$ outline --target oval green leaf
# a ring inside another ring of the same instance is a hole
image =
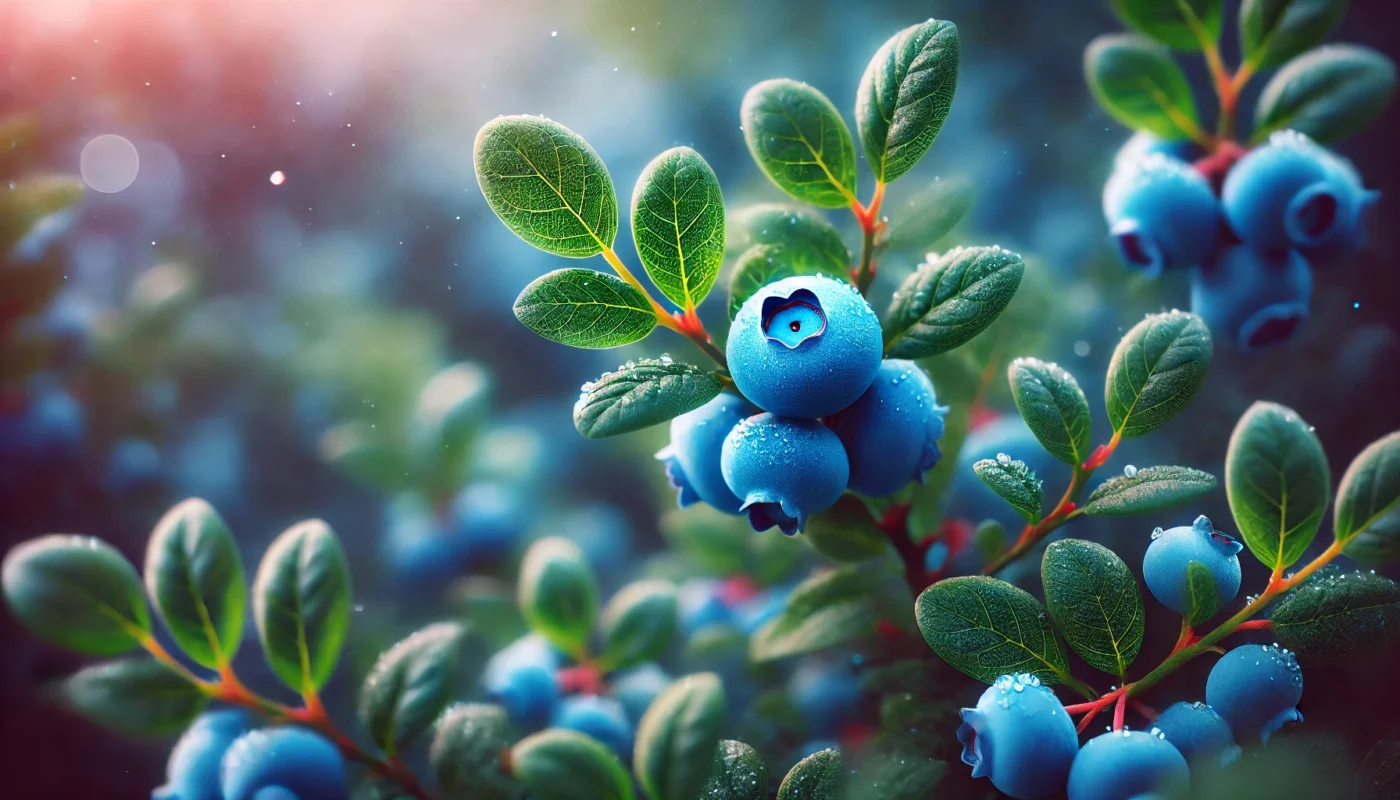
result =
[[[1113,551],[1096,543],[1075,539],[1053,541],[1046,549],[1042,563],[1042,579],[1048,612],[1068,644],[1093,668],[1122,678],[1140,651],[1145,630],[1144,605],[1138,584],[1131,570]]]
[[[513,309],[516,316],[527,328],[546,339],[570,346],[589,349],[613,348],[638,341],[646,337],[657,325],[656,312],[640,290],[612,275],[582,268],[567,268],[550,272],[528,284],[515,301]]]
[[[1126,25],[1176,50],[1197,51],[1202,49],[1202,36],[1215,43],[1219,38],[1223,21],[1222,0],[1111,0],[1113,11]]]
[[[893,358],[918,359],[940,354],[962,345],[983,331],[1004,311],[1020,284],[1025,265],[1019,254],[993,247],[958,247],[945,253],[934,262],[924,264],[908,277],[894,295],[885,322],[886,355]]]
[[[659,580],[640,580],[627,585],[614,594],[601,612],[600,623],[603,646],[600,662],[605,671],[625,669],[658,657],[670,643],[677,627],[678,606],[676,589],[671,583]]]
[[[1334,519],[1334,533],[1336,540],[1345,544],[1345,553],[1359,563],[1370,566],[1389,564],[1400,558],[1400,430],[1369,444],[1349,465],[1338,488]]]
[[[511,773],[523,784],[534,800],[633,800],[632,780],[615,754],[603,744],[583,734],[570,730],[551,728],[523,739],[512,748],[509,755]]]
[[[570,654],[581,653],[596,618],[598,592],[595,576],[578,545],[564,537],[546,537],[536,541],[525,554],[521,566],[517,594],[519,606],[532,629],[546,637],[551,643]]]
[[[750,87],[741,104],[741,126],[749,149],[758,166],[780,188],[798,200],[822,207],[835,208],[856,203],[856,160],[854,144],[847,126],[830,100],[818,90],[804,83],[788,79],[771,79]]]
[[[758,244],[746,250],[736,259],[729,283],[729,317],[732,321],[746,300],[769,283],[789,277],[803,275],[840,274],[841,270],[833,270],[822,261],[817,259],[811,251],[779,244]]]
[[[778,790],[777,800],[838,800],[843,782],[843,769],[841,752],[836,749],[826,749],[806,757],[793,766],[784,778]]]
[[[1147,131],[1159,137],[1172,140],[1189,138],[1200,130],[1197,112],[1187,78],[1167,48],[1146,38],[1130,34],[1107,34],[1095,38],[1085,50],[1084,63],[1085,78],[1093,95],[1104,109],[1121,123],[1135,130]]]
[[[459,362],[440,370],[429,379],[420,390],[410,424],[411,436],[434,482],[451,490],[461,486],[475,439],[487,417],[492,385],[491,376],[485,368],[472,362]]]
[[[635,187],[632,203],[633,234],[638,254],[653,282],[664,295],[682,309],[694,309],[708,294],[718,275],[725,249],[725,217],[723,197],[718,179],[710,166],[696,151],[688,147],[676,147],[661,153],[645,168]]]
[[[782,613],[753,632],[749,644],[749,658],[756,662],[769,661],[816,651],[843,644],[871,632],[879,616],[872,591],[877,579],[874,566],[851,564],[817,573],[801,582],[792,592]]]
[[[242,635],[247,594],[242,561],[236,543],[220,515],[204,500],[193,497],[173,507],[158,522],[148,543],[144,572],[147,590],[177,644],[198,664],[216,669],[229,663],[238,649]]]
[[[1220,599],[1214,576],[1208,566],[1196,561],[1190,561],[1187,566],[1187,594],[1190,609],[1186,617],[1187,625],[1196,626],[1216,615],[1219,610]]]
[[[960,42],[957,27],[952,22],[930,19],[904,29],[886,41],[873,57],[860,81],[856,103],[857,128],[872,169],[878,181],[888,183],[909,171],[926,153],[937,136],[951,108],[958,77]]]
[[[1346,12],[1347,0],[1243,0],[1239,12],[1241,49],[1246,62],[1258,68],[1275,67],[1319,44],[1340,22]]]
[[[838,561],[849,562],[861,561],[884,554],[889,547],[887,537],[880,529],[863,501],[851,494],[843,494],[832,508],[811,518],[802,538],[821,554]]]
[[[1018,672],[1036,674],[1045,684],[1059,683],[1067,673],[1066,657],[1044,607],[1030,594],[1004,581],[984,576],[966,576],[939,581],[923,591],[916,601],[915,612],[919,627],[927,643],[940,658],[977,680],[991,684],[1001,675]]]
[[[1331,142],[1359,132],[1376,120],[1392,99],[1396,90],[1396,69],[1392,60],[1380,52],[1358,45],[1327,45],[1302,54],[1285,64],[1265,85],[1255,109],[1255,130],[1251,141],[1257,143],[1274,130],[1291,129],[1301,132],[1320,142]]]
[[[1106,410],[1113,429],[1124,438],[1136,438],[1160,427],[1184,409],[1205,380],[1213,354],[1213,344],[1208,328],[1198,316],[1185,312],[1174,311],[1149,316],[1132,328],[1120,341],[1112,355],[1107,375],[1105,391]]]
[[[130,650],[150,636],[150,620],[141,580],[131,563],[111,545],[92,537],[52,534],[15,545],[4,558],[2,572],[5,597],[14,616],[38,637],[78,652],[100,656],[114,656]]]
[[[1231,436],[1226,455],[1226,491],[1235,522],[1249,550],[1269,569],[1283,569],[1297,561],[1312,541],[1325,514],[1330,494],[1330,475],[1325,453],[1311,427],[1289,408],[1263,401],[1254,403],[1239,420]]]
[[[119,735],[137,737],[157,737],[175,734],[183,730],[206,706],[209,698],[200,688],[168,667],[150,658],[134,658],[114,661],[87,667],[63,680],[56,687],[57,698],[65,707]]]
[[[451,699],[459,666],[461,648],[466,630],[456,622],[439,622],[420,629],[381,654],[361,685],[357,713],[373,740],[388,756],[393,756],[401,745],[425,731]]]
[[[440,788],[448,800],[522,800],[526,791],[521,784],[503,771],[504,758],[517,738],[504,708],[488,704],[471,703],[453,705],[444,712],[435,724],[434,737],[429,750],[429,758]]]
[[[498,117],[479,130],[474,147],[474,160],[479,184],[493,211],[513,232],[537,248],[563,257],[580,258],[596,255],[612,245],[619,225],[615,190],[603,161],[582,137],[564,126],[545,118],[521,115]]]
[[[1016,407],[1032,432],[1049,453],[1058,459],[1075,467],[1082,465],[1090,454],[1091,436],[1090,413],[1086,396],[1072,375],[1058,365],[1032,358],[1017,358],[1008,366],[1008,378]]]
[[[851,255],[839,232],[820,212],[801,206],[782,203],[763,203],[742,208],[734,214],[728,227],[727,247],[733,252],[741,251],[760,244],[773,244],[809,252],[811,261],[824,265],[828,274],[842,274],[850,267]]]
[[[1400,585],[1386,577],[1370,572],[1344,572],[1330,567],[1307,581],[1280,601],[1272,611],[1273,632],[1281,644],[1296,651],[1301,658],[1320,663],[1345,661],[1349,656],[1381,652],[1394,642],[1400,632]]]
[[[1138,515],[1166,509],[1203,496],[1215,490],[1218,480],[1211,474],[1181,466],[1157,466],[1138,469],[1131,475],[1116,476],[1105,481],[1093,490],[1083,507],[1083,514],[1117,517]]]
[[[726,714],[726,705],[722,682],[714,673],[700,673],[682,677],[673,683],[654,700],[638,724],[633,756],[633,769],[639,783],[653,800],[693,800],[699,796],[709,778],[714,762],[715,750]]]
[[[891,215],[889,249],[923,258],[927,251],[955,228],[971,209],[975,195],[972,182],[963,176],[936,177],[933,182],[906,198],[899,199],[887,197],[883,207]]]
[[[998,459],[984,459],[975,463],[973,469],[978,478],[998,495],[1009,503],[1016,512],[1032,525],[1040,521],[1042,513],[1042,482],[1024,461],[1013,460],[1005,454],[999,454]]]
[[[705,800],[768,800],[768,784],[766,768],[761,758],[753,748],[743,742],[732,740],[722,740],[716,745],[713,764],[708,780],[699,796]]]
[[[702,406],[717,396],[723,387],[718,377],[698,367],[664,358],[631,362],[586,384],[573,410],[575,428],[586,438],[600,438],[627,433],[662,423]]]
[[[321,688],[333,672],[349,626],[351,598],[351,580],[347,558],[338,538],[325,522],[315,519],[298,523],[280,534],[267,549],[261,562],[253,586],[254,617],[267,661],[279,679],[298,693],[307,694]]]
[[[357,420],[330,427],[322,435],[319,442],[319,451],[323,461],[352,479],[373,488],[391,492],[401,489],[408,483],[408,461],[404,449],[368,422]]]

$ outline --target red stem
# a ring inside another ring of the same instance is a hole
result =
[[[1127,695],[1125,693],[1118,696],[1115,706],[1113,724],[1113,731],[1119,731],[1123,729],[1125,714],[1127,703]]]

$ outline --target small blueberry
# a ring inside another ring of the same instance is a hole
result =
[[[895,493],[914,480],[922,482],[924,474],[936,464],[940,456],[938,441],[944,433],[946,408],[938,405],[933,384],[923,370],[912,361],[890,359],[883,362],[872,385],[855,403],[826,421],[844,445],[850,462],[850,490],[872,497],[884,497]]]
[[[1191,614],[1192,609],[1187,584],[1188,566],[1192,561],[1200,563],[1209,569],[1214,580],[1217,593],[1217,608],[1227,604],[1238,594],[1241,578],[1238,556],[1243,547],[1237,540],[1216,530],[1208,518],[1200,515],[1191,526],[1182,526],[1155,533],[1144,557],[1143,575],[1149,589],[1157,600],[1169,608],[1183,615]]]
[[[1321,246],[1354,236],[1359,224],[1366,196],[1336,158],[1303,134],[1289,130],[1272,133],[1267,143],[1249,152],[1234,165],[1225,179],[1221,192],[1221,202],[1230,227],[1248,245],[1260,249]]]
[[[720,511],[737,515],[743,502],[726,486],[720,464],[724,438],[743,419],[761,412],[742,397],[725,391],[703,406],[673,419],[670,424],[670,444],[655,455],[664,462],[666,473],[671,483],[678,491],[678,504],[683,508],[702,501]]]
[[[613,698],[590,695],[577,695],[563,700],[554,713],[551,726],[584,733],[609,747],[624,761],[630,759],[632,751],[634,728],[622,703]]]
[[[1171,797],[1171,790],[1187,786],[1190,774],[1188,764],[1180,753],[1162,734],[1123,730],[1102,734],[1088,741],[1074,759],[1068,782],[1068,800],[1121,800],[1159,793]]]
[[[223,800],[219,785],[220,766],[224,755],[234,741],[253,728],[255,721],[251,714],[241,709],[226,709],[204,713],[196,718],[182,734],[170,754],[167,766],[167,783],[152,792],[152,800]]]
[[[1303,693],[1303,677],[1295,655],[1276,646],[1242,645],[1229,651],[1217,661],[1207,680],[1206,701],[1228,724],[1236,740],[1244,744],[1267,743],[1271,735],[1286,723],[1302,721],[1303,717],[1296,707]]]
[[[1182,755],[1193,769],[1223,767],[1233,763],[1240,755],[1241,749],[1234,741],[1229,727],[1223,718],[1209,706],[1200,702],[1177,702],[1162,712],[1154,722],[1155,726]]]
[[[672,677],[654,662],[649,662],[609,677],[610,694],[620,702],[634,726],[638,723],[649,706],[673,681]]]
[[[504,706],[512,722],[524,729],[531,730],[545,725],[552,715],[561,695],[556,674],[562,663],[561,657],[542,636],[530,633],[493,655],[487,662],[482,679],[483,686],[495,701]]]
[[[1055,795],[1063,790],[1078,748],[1077,732],[1068,714],[1052,691],[1032,674],[1001,675],[980,697],[976,707],[961,709],[962,722],[956,736],[963,746],[962,761],[972,767],[972,778],[987,777],[998,790],[1018,800],[1027,800]]]
[[[847,488],[849,473],[848,458],[839,438],[818,421],[785,418],[766,413],[745,419],[728,434],[723,447],[721,469],[727,485],[743,502],[740,509],[747,511],[753,528],[760,531],[776,525],[786,534],[801,533],[809,516],[830,508]]]
[[[1242,350],[1251,351],[1282,343],[1292,338],[1309,316],[1313,277],[1308,264],[1297,250],[1261,251],[1241,245],[1226,248],[1191,275],[1191,307],[1213,331],[1231,341]]]
[[[1185,268],[1200,264],[1218,248],[1222,223],[1220,206],[1207,180],[1190,165],[1160,154],[1148,154],[1122,166],[1105,185],[1103,204],[1105,218],[1124,264],[1151,277],[1159,276],[1164,270]]]
[[[255,730],[245,734],[230,746],[223,759],[220,780],[224,800],[249,800],[279,797],[279,792],[266,791],[279,786],[283,791],[280,797],[292,797],[298,800],[345,800],[350,794],[344,762],[337,747],[319,734],[300,727],[277,727]]]

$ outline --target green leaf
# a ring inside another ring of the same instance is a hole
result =
[[[736,259],[729,283],[729,317],[731,322],[746,300],[765,286],[781,279],[800,275],[841,274],[844,268],[833,269],[817,258],[813,252],[780,244],[758,244],[746,250]]]
[[[516,300],[513,309],[516,316],[527,328],[546,339],[574,347],[594,349],[613,348],[638,341],[646,337],[656,326],[657,315],[647,298],[639,289],[611,275],[583,268],[567,268],[550,272],[527,285]]]
[[[948,763],[928,756],[928,748],[916,739],[928,736],[922,729],[904,736],[902,732],[915,726],[903,725],[897,738],[889,735],[889,722],[885,722],[886,733],[863,751],[859,762],[845,776],[845,791],[840,795],[846,800],[863,800],[874,797],[884,800],[926,800],[937,795],[933,791],[948,770]],[[893,696],[923,704],[925,699],[909,694]],[[883,718],[892,696],[888,694],[881,710]],[[890,738],[899,744],[885,744]],[[948,718],[939,719],[940,724]]]
[[[1289,408],[1263,401],[1254,403],[1239,420],[1231,436],[1226,455],[1226,491],[1235,523],[1251,552],[1269,569],[1284,569],[1298,560],[1311,542],[1325,514],[1330,494],[1330,474],[1325,454],[1311,427]]]
[[[432,483],[446,492],[456,491],[464,483],[474,442],[488,415],[491,390],[491,376],[484,367],[470,362],[460,362],[440,370],[427,381],[419,393],[410,425],[411,435],[421,457],[422,469],[427,472]]]
[[[603,646],[600,661],[606,671],[625,669],[658,657],[669,645],[676,630],[678,609],[676,589],[671,583],[658,580],[642,580],[631,583],[619,590],[605,606],[600,617],[600,624]]]
[[[1215,616],[1219,609],[1220,597],[1213,574],[1207,566],[1197,561],[1190,561],[1187,566],[1187,593],[1190,604],[1190,611],[1186,616],[1187,624],[1195,626]]]
[[[150,636],[150,620],[141,581],[133,566],[113,547],[94,537],[53,534],[23,542],[10,549],[3,562],[3,589],[11,611],[33,634],[53,643],[88,655],[113,656],[129,651]]]
[[[1122,678],[1140,651],[1145,629],[1144,606],[1139,587],[1131,570],[1113,551],[1096,543],[1075,539],[1064,539],[1050,543],[1045,552],[1041,570],[1047,610],[1067,642],[1091,667]]]
[[[818,552],[837,561],[851,562],[862,561],[884,554],[888,548],[888,540],[863,502],[853,495],[843,494],[832,508],[811,518],[803,537]]]
[[[1161,138],[1173,140],[1189,138],[1200,130],[1197,111],[1187,79],[1167,48],[1153,41],[1131,34],[1106,34],[1095,38],[1085,50],[1084,63],[1085,77],[1091,91],[1101,106],[1119,122],[1135,130],[1147,131]]]
[[[1128,26],[1159,41],[1173,49],[1193,52],[1202,50],[1200,35],[1204,35],[1212,42],[1218,41],[1223,21],[1222,0],[1110,0],[1114,13]]]
[[[1042,513],[1042,482],[1024,461],[1013,460],[1003,452],[997,459],[984,459],[973,464],[973,471],[981,481],[1012,506],[1014,510],[1031,524],[1039,523]]]
[[[908,277],[894,295],[885,322],[886,356],[894,358],[918,359],[940,354],[966,343],[989,326],[1003,311],[1019,287],[1024,270],[1024,263],[1020,255],[993,246],[989,247],[958,247],[945,253],[934,262],[924,264]]]
[[[893,200],[888,197],[883,207],[891,215],[889,248],[901,252],[915,254],[921,259],[928,249],[954,229],[972,207],[975,195],[971,181],[961,175],[948,178],[935,177],[934,181],[903,200]]]
[[[535,247],[560,256],[580,258],[596,255],[611,247],[618,228],[617,200],[612,181],[601,159],[582,137],[560,124],[543,118],[522,115],[499,117],[479,129],[474,146],[474,160],[479,184],[491,208],[512,231]]]
[[[676,147],[662,153],[647,166],[636,184],[632,204],[633,234],[639,257],[656,286],[670,300],[683,309],[693,309],[705,298],[718,275],[725,249],[725,220],[724,203],[718,178],[705,160],[690,147]]]
[[[148,543],[144,572],[147,591],[178,645],[198,664],[216,669],[231,662],[241,642],[247,598],[243,564],[236,543],[220,515],[205,500],[195,498],[184,501],[170,509],[157,524]]]
[[[725,696],[720,678],[711,672],[683,676],[665,689],[651,704],[638,724],[633,755],[633,772],[644,790],[654,800],[695,800],[708,782],[726,713]]]
[[[1345,543],[1345,553],[1360,564],[1371,566],[1389,564],[1400,558],[1400,430],[1371,443],[1349,465],[1338,488],[1334,519],[1334,533],[1336,540]]]
[[[1304,583],[1280,601],[1272,610],[1273,632],[1281,644],[1296,651],[1301,658],[1323,663],[1344,661],[1348,656],[1360,654],[1379,654],[1395,641],[1400,630],[1400,585],[1384,576],[1369,572],[1344,572],[1330,567]]]
[[[957,26],[950,22],[931,19],[904,29],[886,41],[873,57],[860,81],[856,103],[857,128],[876,180],[887,184],[909,171],[926,153],[937,136],[951,108],[957,82],[960,46]]]
[[[1245,61],[1259,68],[1275,67],[1319,44],[1340,22],[1346,12],[1347,0],[1243,0],[1239,12],[1241,48]]]
[[[662,423],[702,406],[719,395],[723,385],[715,375],[692,365],[663,358],[633,361],[586,384],[573,412],[574,424],[578,431],[587,438],[600,438],[627,433]]]
[[[388,756],[393,756],[403,744],[428,729],[452,697],[466,629],[456,622],[439,622],[420,629],[381,654],[361,685],[357,714],[375,742]]]
[[[1089,457],[1091,441],[1090,413],[1086,396],[1072,375],[1058,365],[1032,358],[1017,358],[1008,366],[1008,376],[1014,401],[1018,410],[1035,436],[1052,456],[1078,468]]]
[[[119,735],[137,737],[158,737],[179,733],[205,708],[209,697],[193,683],[154,659],[143,657],[113,661],[87,667],[63,680],[56,688],[59,701],[69,709]]]
[[[973,541],[977,551],[985,561],[989,562],[1006,548],[1007,532],[1004,526],[998,520],[988,519],[980,522],[974,530]]]
[[[876,578],[873,566],[851,564],[816,573],[799,584],[793,591],[782,614],[757,629],[750,638],[749,655],[754,662],[765,662],[816,651],[843,644],[871,632],[879,616],[871,592]]]
[[[841,752],[836,749],[827,749],[801,759],[785,776],[778,790],[777,800],[837,800],[843,781],[843,770]]]
[[[454,705],[446,710],[435,724],[435,733],[428,755],[439,785],[447,800],[523,800],[525,788],[502,770],[502,754],[508,752],[516,738],[505,709],[494,705],[472,703]]]
[[[74,206],[83,198],[84,183],[74,177],[54,175],[38,175],[16,181],[10,176],[6,176],[7,189],[0,197],[0,253],[8,253],[42,220]],[[0,152],[8,151],[10,142],[0,142]]]
[[[1297,130],[1320,142],[1331,142],[1360,132],[1377,119],[1393,97],[1396,89],[1396,70],[1393,61],[1382,53],[1362,46],[1338,44],[1319,47],[1288,61],[1265,85],[1255,109],[1255,131],[1251,141],[1260,142],[1270,132],[1283,129]]]
[[[715,748],[713,765],[708,780],[699,796],[705,800],[768,800],[768,784],[766,768],[761,758],[753,748],[743,742],[732,740],[721,740]]]
[[[1174,311],[1149,316],[1130,330],[1120,341],[1112,355],[1107,375],[1105,391],[1106,408],[1111,425],[1124,438],[1140,437],[1163,425],[1185,408],[1204,381],[1213,355],[1213,345],[1208,328],[1198,316],[1185,312]]]
[[[631,800],[634,796],[631,780],[621,762],[609,748],[590,737],[570,730],[551,728],[520,740],[509,752],[510,771],[526,788],[534,800]]]
[[[835,208],[850,205],[856,201],[856,155],[850,132],[836,109],[825,95],[807,84],[787,79],[771,79],[755,85],[746,93],[741,106],[741,126],[750,151],[757,164],[774,183],[798,200],[822,207]]]
[[[1131,475],[1126,474],[1108,479],[1094,489],[1083,507],[1083,514],[1116,517],[1138,515],[1163,510],[1203,496],[1215,490],[1217,483],[1215,475],[1180,466],[1157,466],[1138,469]]]
[[[851,266],[851,255],[838,230],[819,212],[803,206],[784,203],[763,203],[742,208],[734,214],[728,227],[727,247],[736,252],[761,244],[781,245],[786,249],[806,251],[806,260],[823,265],[827,274],[842,274]]]
[[[255,620],[267,661],[276,675],[293,690],[305,694],[322,688],[333,672],[350,623],[351,581],[348,562],[338,537],[325,522],[315,519],[298,523],[280,534],[269,546],[262,559],[253,586],[253,606]]]
[[[916,601],[915,615],[926,642],[941,659],[977,680],[992,684],[1001,675],[1018,672],[1035,674],[1046,684],[1058,683],[1067,673],[1066,657],[1044,607],[1030,594],[1006,582],[985,576],[968,576],[942,580],[925,589]]]
[[[355,480],[374,488],[389,492],[403,489],[408,483],[408,462],[403,449],[368,422],[357,420],[330,427],[322,435],[319,442],[319,451],[323,461]]]
[[[596,616],[598,591],[595,576],[578,545],[566,538],[555,536],[538,539],[526,552],[521,565],[517,594],[519,606],[532,629],[546,637],[551,643],[570,654],[577,654],[583,650]]]

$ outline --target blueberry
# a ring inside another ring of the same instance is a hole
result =
[[[482,685],[496,702],[505,707],[512,722],[524,729],[531,730],[544,726],[551,717],[561,696],[556,674],[562,664],[560,655],[539,634],[529,634],[493,655],[488,661],[483,674]]]
[[[471,483],[457,494],[453,502],[452,515],[457,534],[464,538],[473,558],[498,558],[508,554],[519,541],[530,524],[529,503],[520,491],[505,482],[487,482]]]
[[[849,669],[843,666],[819,661],[811,661],[801,664],[789,679],[786,692],[804,721],[804,732],[824,736],[838,734],[843,726],[855,716],[861,693],[859,682]]]
[[[998,790],[1018,800],[1052,796],[1063,790],[1078,748],[1078,737],[1070,717],[1052,691],[1032,674],[1001,675],[980,697],[976,707],[961,709],[962,723],[957,732],[958,741],[963,745],[962,761],[971,766],[973,778],[987,777]]]
[[[623,760],[631,758],[634,728],[622,704],[616,699],[591,695],[577,695],[563,700],[553,715],[552,726],[581,732],[608,746]]]
[[[21,448],[32,458],[39,461],[62,462],[77,456],[81,448],[85,430],[85,418],[84,409],[72,395],[57,386],[40,389],[31,400],[21,431]]]
[[[1314,266],[1329,266],[1352,256],[1367,243],[1377,224],[1377,209],[1381,195],[1379,191],[1365,189],[1361,176],[1348,160],[1330,151],[1323,150],[1323,163],[1337,184],[1350,199],[1344,204],[1354,208],[1355,212],[1345,221],[1344,232],[1328,242],[1317,245],[1303,245],[1298,248],[1305,259]]]
[[[1088,741],[1075,757],[1069,777],[1068,800],[1125,800],[1158,793],[1169,795],[1169,790],[1187,785],[1190,773],[1185,757],[1159,733],[1125,730],[1105,733]]]
[[[1168,269],[1178,269],[1198,265],[1211,255],[1219,245],[1222,222],[1220,206],[1206,178],[1189,165],[1161,154],[1148,154],[1121,166],[1105,185],[1103,204],[1105,217],[1124,264],[1153,278]]]
[[[800,276],[777,281],[759,290],[746,301],[732,323],[726,349],[730,373],[741,393],[763,410],[785,417],[813,419],[832,414],[852,404],[869,388],[880,365],[883,343],[879,319],[854,286],[825,277]]]
[[[722,447],[725,438],[737,423],[747,417],[757,414],[759,410],[742,397],[724,392],[699,408],[675,418],[670,422],[670,444],[656,454],[656,458],[663,461],[671,485],[678,490],[678,504],[683,508],[702,501],[720,511],[737,515],[742,502],[726,485],[720,467]]]
[[[245,800],[292,797],[296,800],[347,800],[349,787],[343,760],[337,747],[324,737],[305,729],[294,727],[279,727],[256,730],[246,733],[230,746],[223,759],[220,782],[224,800]],[[286,793],[266,792],[273,787],[281,787]]]
[[[966,520],[974,525],[989,518],[998,521],[1013,535],[1025,525],[1025,521],[1001,498],[976,477],[973,466],[977,461],[996,458],[1001,452],[1028,465],[1045,484],[1045,494],[1053,497],[1056,488],[1063,489],[1064,481],[1057,487],[1052,484],[1064,474],[1066,468],[1047,452],[1031,432],[1020,415],[1013,413],[1003,415],[995,420],[975,429],[968,434],[959,453],[950,488],[946,495],[944,518]]]
[[[905,487],[912,480],[922,481],[924,474],[936,464],[940,456],[937,443],[944,433],[946,408],[938,405],[933,384],[925,372],[912,361],[890,359],[883,362],[871,387],[854,403],[827,421],[845,447],[850,465],[849,489],[873,497],[889,496]]]
[[[681,630],[688,636],[701,628],[711,625],[732,623],[733,619],[729,608],[722,596],[722,585],[720,581],[712,579],[691,579],[680,585],[677,593],[679,622]]]
[[[1192,274],[1191,289],[1191,310],[1197,314],[1219,335],[1227,338],[1243,350],[1251,351],[1282,343],[1292,338],[1309,315],[1313,278],[1308,264],[1296,250],[1260,251],[1241,245],[1227,248]]]
[[[849,461],[840,439],[818,421],[779,417],[766,412],[744,420],[729,433],[723,446],[721,469],[727,485],[743,502],[740,510],[747,510],[753,528],[760,531],[776,525],[789,535],[801,532],[809,516],[830,508],[846,489],[849,476]]]
[[[1172,140],[1162,139],[1150,133],[1139,131],[1127,140],[1115,155],[1114,162],[1114,170],[1120,170],[1150,154],[1159,154],[1184,162],[1190,162],[1203,155],[1202,148],[1190,139]]]
[[[201,714],[183,733],[171,752],[167,767],[167,783],[153,791],[152,800],[224,800],[219,788],[220,766],[223,756],[233,742],[253,727],[255,721],[251,714],[242,710],[220,710]]]
[[[1229,766],[1239,757],[1241,750],[1235,743],[1228,725],[1216,711],[1204,703],[1177,702],[1163,711],[1154,723],[1157,728],[1182,755],[1193,769]]]
[[[385,536],[381,544],[382,553],[394,577],[397,589],[404,593],[418,595],[438,591],[450,580],[464,573],[473,552],[472,541],[448,520],[439,517],[421,503],[405,498],[390,503],[387,513]]]
[[[1191,525],[1156,530],[1144,557],[1143,575],[1149,589],[1159,602],[1180,614],[1187,615],[1192,611],[1187,582],[1189,562],[1197,562],[1209,569],[1214,580],[1217,594],[1217,607],[1221,607],[1233,600],[1239,591],[1241,576],[1238,554],[1243,547],[1236,539],[1216,530],[1208,518],[1200,515]]]
[[[792,592],[791,586],[779,586],[766,589],[734,607],[733,616],[736,624],[746,635],[750,635],[756,630],[782,613],[785,609]]]
[[[125,494],[149,490],[159,484],[161,476],[161,461],[159,452],[149,441],[136,437],[125,437],[115,442],[108,454],[104,482],[108,490],[116,494]]]
[[[1207,679],[1206,701],[1228,724],[1236,740],[1244,744],[1267,743],[1271,735],[1286,723],[1302,721],[1303,717],[1296,707],[1303,692],[1303,677],[1295,655],[1276,646],[1242,645],[1231,650],[1218,660]]]
[[[634,725],[638,723],[655,698],[674,681],[661,667],[652,661],[609,677],[610,695],[620,702]]]

